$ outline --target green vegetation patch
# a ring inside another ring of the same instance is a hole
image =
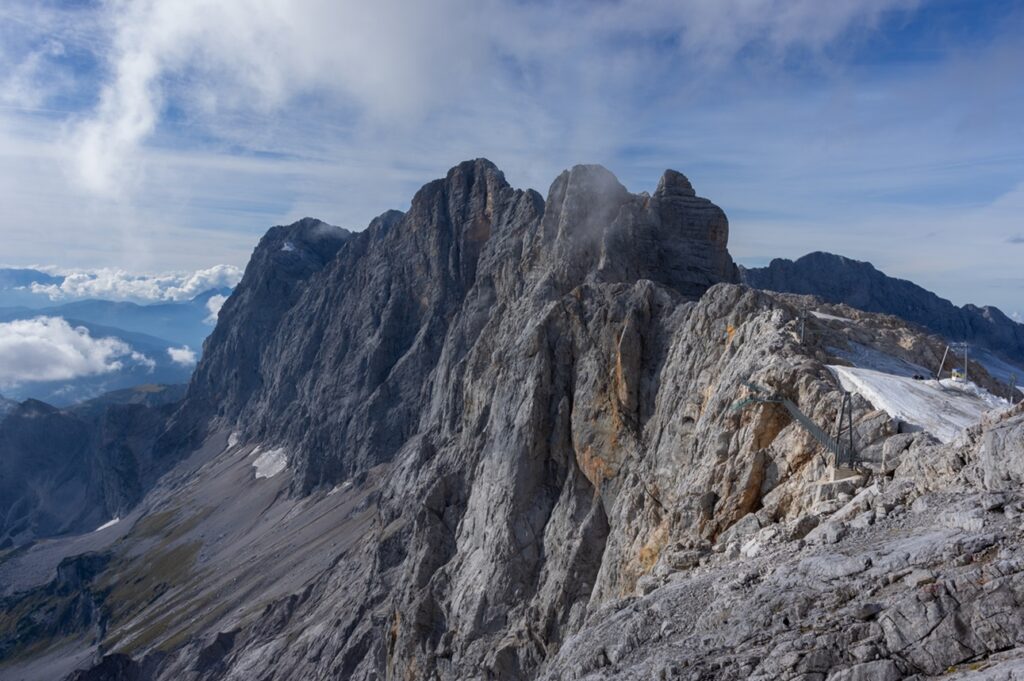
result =
[[[178,544],[169,548],[158,548],[143,556],[137,556],[121,562],[105,574],[98,587],[107,592],[105,601],[109,614],[112,628],[125,623],[131,617],[155,601],[168,590],[185,582],[189,576],[202,544],[197,541]]]

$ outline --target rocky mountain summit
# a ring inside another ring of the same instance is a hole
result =
[[[308,220],[267,233],[221,315],[186,394],[151,447],[161,460],[178,462],[120,522],[85,536],[42,542],[1,555],[0,678],[143,679],[858,679],[924,677],[976,667],[995,680],[1024,669],[1024,553],[1022,547],[1024,412],[984,390],[997,384],[978,366],[971,388],[914,379],[920,365],[937,360],[945,343],[896,318],[743,286],[727,249],[727,217],[677,172],[667,170],[653,194],[631,194],[601,166],[578,166],[557,177],[546,196],[511,188],[494,164],[480,159],[461,164],[417,192],[407,213],[388,212],[354,235]],[[850,404],[856,468],[837,475],[834,457],[790,411],[831,431],[846,402],[843,380],[856,382]],[[889,405],[909,382],[921,400]]]
[[[895,315],[954,341],[964,341],[993,351],[1019,364],[1024,364],[1024,325],[1012,320],[997,308],[989,306],[980,307],[970,304],[960,307],[911,282],[887,276],[868,263],[824,252],[814,252],[795,260],[775,259],[765,268],[743,268],[742,273],[743,282],[754,287],[768,290],[817,296],[829,302],[842,303],[864,310]]]

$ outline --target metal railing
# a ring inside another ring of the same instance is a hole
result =
[[[855,459],[855,451],[853,442],[852,405],[850,394],[844,391],[843,399],[837,419],[835,438],[831,435],[800,410],[794,402],[778,394],[769,394],[767,390],[749,381],[743,383],[756,394],[732,405],[734,410],[739,410],[752,403],[780,403],[794,419],[820,444],[833,454],[833,464],[836,468],[843,467],[853,467]]]

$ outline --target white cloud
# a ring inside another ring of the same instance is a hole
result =
[[[151,369],[156,365],[151,359],[135,351],[124,341],[113,337],[93,338],[84,327],[73,327],[60,317],[45,317],[0,323],[0,386],[11,386],[26,382],[63,380],[118,371],[129,361],[141,364]]]
[[[152,274],[133,274],[117,269],[104,269],[66,273],[62,284],[31,284],[32,292],[48,295],[53,300],[96,298],[112,300],[128,300],[144,302],[175,301],[187,300],[210,289],[235,286],[242,277],[242,269],[228,265],[218,265],[213,267],[186,273]]]
[[[197,361],[197,353],[191,349],[186,345],[179,348],[171,347],[167,349],[171,361],[184,367],[191,367],[195,365]]]
[[[139,170],[135,153],[137,146],[156,130],[165,102],[172,97],[186,98],[190,117],[221,116],[274,109],[299,93],[328,92],[371,108],[374,114],[396,118],[433,103],[451,89],[444,84],[463,80],[479,57],[480,40],[474,40],[466,2],[412,3],[390,0],[369,4],[328,0],[229,0],[212,4],[200,0],[144,1],[111,5],[108,17],[113,42],[109,57],[112,77],[101,90],[95,111],[75,126],[71,137],[78,178],[88,190],[103,194],[119,194],[136,182]],[[181,89],[175,91],[167,76],[178,76]],[[387,34],[389,49],[380,49],[381,36]]]
[[[142,353],[136,351],[132,351],[129,356],[133,361],[142,366],[146,367],[148,372],[152,373],[156,366],[156,361]]]
[[[139,145],[158,131],[164,109],[172,101],[189,124],[198,124],[231,141],[261,148],[279,131],[275,121],[264,116],[302,97],[323,98],[334,105],[333,126],[351,142],[380,134],[402,133],[443,116],[459,126],[515,103],[515,116],[529,121],[549,107],[575,110],[573,133],[599,139],[609,116],[605,100],[633,89],[639,78],[660,75],[651,68],[665,60],[665,45],[674,43],[693,71],[728,63],[749,46],[780,60],[792,47],[817,51],[852,27],[874,24],[884,12],[916,6],[918,0],[759,0],[625,0],[596,3],[566,1],[543,4],[493,0],[440,0],[428,3],[382,0],[372,3],[330,0],[225,0],[213,4],[200,0],[143,0],[108,5],[110,77],[101,89],[95,110],[75,124],[70,138],[78,177],[87,189],[104,195],[119,194],[140,182]]]
[[[218,294],[210,297],[207,302],[206,306],[209,313],[208,317],[203,321],[208,324],[216,325],[220,310],[227,298],[227,296]]]

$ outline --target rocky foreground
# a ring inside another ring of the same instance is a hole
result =
[[[852,400],[858,473],[835,481],[833,459],[779,403],[745,403],[752,383],[789,400],[823,428],[835,423],[844,396],[834,366],[915,372],[940,361],[945,342],[899,320],[801,297],[745,289],[727,251],[728,222],[720,209],[696,194],[684,176],[668,170],[653,194],[630,195],[603,167],[579,166],[558,177],[546,197],[510,188],[495,166],[483,160],[462,164],[418,192],[408,213],[387,212],[356,235],[310,220],[270,230],[223,312],[187,394],[145,455],[170,469],[116,524],[92,533],[23,545],[0,557],[4,599],[0,616],[0,678],[112,679],[891,679],[961,674],[1001,680],[1024,675],[1024,409],[1007,405],[945,443],[908,418],[895,418],[857,394]],[[981,366],[970,366],[981,388],[997,386]]]

